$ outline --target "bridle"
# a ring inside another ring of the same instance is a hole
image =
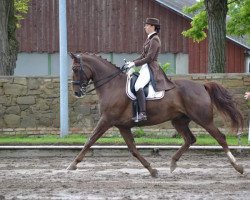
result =
[[[80,62],[80,68],[79,72],[80,74],[80,78],[83,76],[85,76],[86,80],[85,79],[83,80],[80,79],[80,80],[71,81],[72,84],[75,85],[79,86],[80,87],[80,91],[82,95],[85,95],[87,91],[88,82],[87,80],[88,78],[85,72],[84,71],[83,65],[83,61],[81,57],[79,58]]]
[[[126,62],[121,68],[117,68],[120,70],[116,72],[107,76],[96,81],[91,81],[89,84],[89,81],[87,81],[88,78],[84,70],[84,66],[82,57],[79,57],[80,63],[80,72],[79,70],[80,76],[80,80],[71,81],[72,84],[74,85],[78,85],[80,87],[80,91],[82,95],[85,95],[104,85],[120,74],[126,70]],[[104,81],[104,82],[97,86],[96,86],[92,89],[87,91],[87,86],[94,84],[97,85],[97,83],[102,82],[100,81]],[[82,80],[83,75],[86,79],[87,80]],[[90,68],[89,70],[91,71]],[[88,68],[87,66],[86,68]]]

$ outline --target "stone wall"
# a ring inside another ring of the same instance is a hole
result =
[[[8,133],[12,134],[23,133],[33,134],[54,133],[59,133],[60,102],[59,95],[59,77],[0,77],[0,134]],[[80,99],[76,99],[72,94],[71,86],[69,83],[69,116],[70,132],[76,133],[79,132],[90,133],[97,122],[99,117],[98,106],[98,99],[94,92]],[[249,109],[247,103],[243,98],[245,91],[250,91],[250,78],[249,74],[197,74],[181,76],[173,75],[169,78],[176,79],[183,78],[200,82],[213,81],[220,83],[232,93],[244,116],[246,122],[248,121],[248,115]],[[172,127],[169,121],[160,125],[149,127],[151,132],[155,130],[157,132],[166,131],[166,129],[172,130]],[[223,129],[225,126],[220,117],[216,117],[215,123]],[[201,131],[200,127],[191,123],[191,127],[195,128],[199,131]],[[115,128],[110,131],[116,132]]]

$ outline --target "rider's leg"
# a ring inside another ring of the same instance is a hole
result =
[[[135,84],[135,91],[137,92],[140,88],[144,88],[144,86],[148,84],[150,80],[150,73],[149,71],[148,66],[149,65],[145,64],[141,67],[139,74],[139,76]]]
[[[137,118],[137,116],[132,118],[133,120],[137,122],[145,120],[147,120],[146,111],[146,98],[144,93],[143,88],[140,88],[136,93],[137,100],[139,108],[139,114]]]
[[[146,63],[145,65],[143,65],[140,71],[140,74],[135,84],[135,87],[136,95],[139,107],[140,112],[137,119],[133,118],[133,120],[139,120],[137,121],[147,120],[146,111],[146,98],[144,93],[143,88],[150,80],[150,75],[149,71],[148,66]]]

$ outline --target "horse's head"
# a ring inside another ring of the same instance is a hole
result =
[[[72,53],[70,53],[71,58],[73,59],[72,68],[73,73],[72,77],[73,91],[75,96],[80,97],[86,94],[86,88],[91,77],[90,69],[87,64],[88,63],[84,63],[82,54],[76,55]]]

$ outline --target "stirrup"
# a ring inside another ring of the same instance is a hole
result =
[[[139,112],[139,116],[138,114],[137,116],[132,118],[133,121],[134,119],[134,122],[138,122],[147,120],[147,118],[146,113],[142,113],[144,112],[140,113]]]

